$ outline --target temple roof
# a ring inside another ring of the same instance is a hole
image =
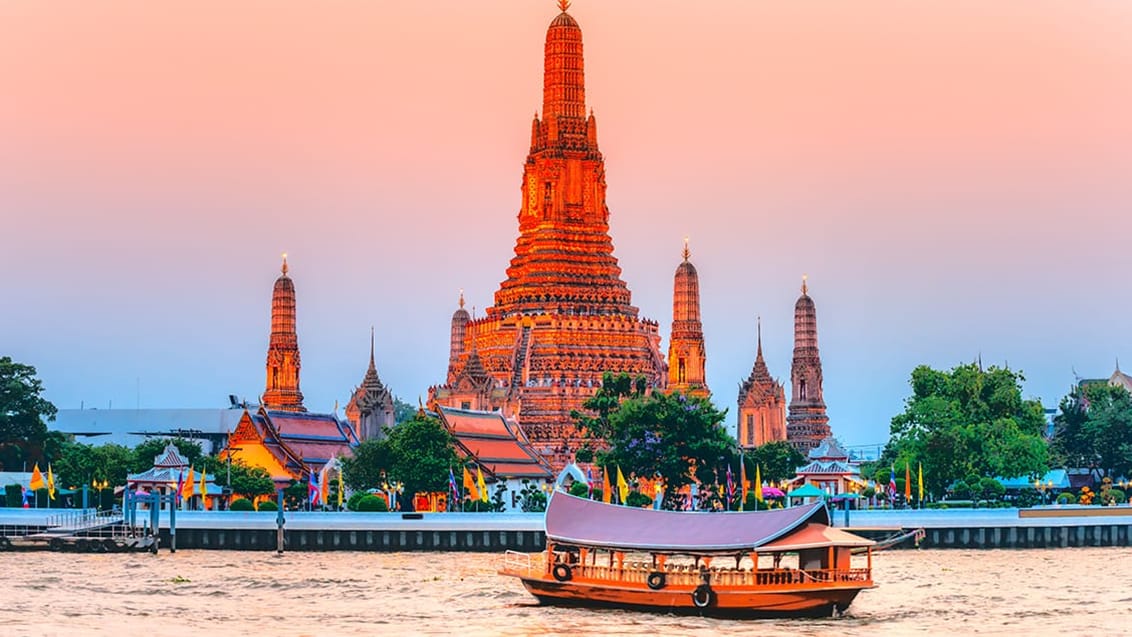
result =
[[[827,437],[821,441],[819,445],[809,451],[808,458],[813,459],[840,460],[848,460],[851,456],[840,447],[837,441],[832,437]]]
[[[442,421],[457,440],[457,454],[472,459],[496,479],[521,478],[552,479],[553,475],[551,468],[533,448],[518,426],[508,421],[498,412],[489,412],[459,409],[441,406],[438,411]]]
[[[785,536],[795,529],[810,522],[825,526],[830,522],[823,502],[789,508],[755,512],[677,512],[612,505],[573,496],[563,492],[555,492],[550,499],[546,513],[546,540],[558,543],[619,549],[700,554],[752,550]]]
[[[154,457],[154,468],[181,468],[189,466],[187,458],[180,454],[175,444],[170,442],[161,453]]]

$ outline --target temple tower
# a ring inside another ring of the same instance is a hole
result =
[[[795,305],[795,342],[791,375],[792,391],[787,420],[787,438],[793,446],[804,453],[815,447],[824,439],[831,435],[822,388],[822,371],[817,339],[816,307],[808,292],[806,277],[803,277],[802,293]]]
[[[303,396],[300,390],[300,355],[297,342],[296,323],[296,300],[294,284],[288,275],[289,267],[284,253],[281,269],[282,273],[273,286],[271,331],[266,364],[266,387],[262,398],[263,406],[268,409],[305,412]]]
[[[550,22],[544,42],[543,109],[531,123],[531,142],[520,185],[519,231],[512,260],[485,316],[464,322],[463,341],[457,344],[459,328],[454,316],[448,383],[430,389],[430,403],[460,408],[471,392],[508,414],[515,414],[524,433],[557,470],[573,459],[573,451],[583,443],[570,414],[598,389],[604,371],[645,377],[652,387],[664,386],[667,366],[660,350],[657,323],[640,318],[613,252],[606,201],[604,161],[598,147],[596,117],[586,112],[582,33],[575,19],[565,11],[568,2],[559,2],[560,13]],[[473,351],[479,362],[470,373],[462,373]],[[490,388],[483,385],[478,366],[491,380]]]
[[[468,322],[470,317],[465,307],[463,290],[461,290],[458,303],[459,307],[453,314],[451,321],[450,354],[447,378],[447,383],[453,383],[459,371],[461,357],[464,353]]]
[[[354,391],[345,411],[347,419],[351,422],[360,440],[384,438],[384,428],[394,426],[395,421],[394,403],[392,393],[381,381],[376,370],[374,344],[375,340],[373,328],[371,328],[371,350],[368,368],[360,385]]]
[[[738,417],[737,436],[740,446],[746,448],[754,448],[770,442],[787,439],[786,422],[786,403],[783,385],[771,377],[764,359],[761,342],[761,319],[757,326],[757,353],[753,369],[749,377],[741,383],[738,398]]]
[[[668,390],[705,397],[710,394],[706,384],[706,354],[700,312],[700,300],[697,270],[690,261],[690,252],[687,239],[685,239],[683,260],[676,269],[674,280],[673,317],[668,358]]]

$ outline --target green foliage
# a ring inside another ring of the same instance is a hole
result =
[[[368,495],[370,495],[363,491],[356,491],[350,495],[346,502],[347,511],[357,511],[360,500]]]
[[[356,510],[360,512],[388,512],[388,507],[386,501],[382,498],[376,495],[370,494],[366,494],[356,502]]]
[[[52,468],[56,475],[56,483],[67,488],[80,488],[84,485],[90,485],[94,482],[105,482],[111,487],[124,485],[135,458],[134,452],[128,448],[117,444],[91,445],[66,441],[58,447]]]
[[[309,487],[309,483],[305,481],[292,481],[288,486],[283,489],[285,506],[289,509],[294,510],[305,510],[308,504],[310,494]]]
[[[581,447],[575,453],[575,462],[580,463],[592,463],[594,458],[594,454],[593,450],[587,447]]]
[[[1076,389],[1061,401],[1059,413],[1054,417],[1055,433],[1050,445],[1056,458],[1068,466],[1098,469],[1106,476],[1132,474],[1132,396],[1122,387],[1099,383]]]
[[[580,481],[576,481],[571,486],[569,490],[570,494],[575,496],[584,498],[589,496],[589,488],[587,484]]]
[[[257,510],[262,512],[267,511],[278,511],[278,505],[275,501],[271,500],[266,500],[261,502],[257,506]]]
[[[1005,487],[999,481],[989,477],[984,477],[979,482],[979,494],[982,499],[994,501],[1000,499],[1005,493]]]
[[[626,499],[626,506],[639,508],[644,507],[651,507],[653,503],[653,499],[644,494],[634,490],[635,491],[630,491]]]
[[[23,490],[20,484],[10,484],[5,486],[5,506],[8,507],[17,508],[22,507],[23,497]]]
[[[1076,495],[1070,492],[1065,492],[1058,494],[1056,500],[1057,504],[1077,504],[1077,499]]]
[[[545,512],[547,503],[547,494],[542,488],[540,484],[533,483],[525,478],[522,482],[523,486],[520,492],[520,507],[523,512]]]
[[[255,509],[253,502],[246,498],[236,498],[231,502],[230,509],[232,511],[254,511]]]
[[[374,488],[379,488],[385,480],[385,473],[392,465],[391,446],[386,439],[375,440],[369,439],[362,442],[353,449],[351,456],[340,458],[344,481],[347,486],[356,491],[362,491]]]
[[[1014,500],[1015,505],[1020,508],[1025,508],[1035,506],[1041,502],[1041,494],[1035,490],[1029,489],[1022,489]]]
[[[1110,505],[1126,504],[1128,499],[1124,490],[1113,488],[1104,493],[1103,498],[1105,504]]]
[[[952,486],[951,493],[954,497],[954,498],[962,500],[971,498],[973,495],[973,491],[969,483],[964,480],[959,480]]]
[[[413,417],[389,430],[386,438],[376,441],[366,441],[355,448],[352,458],[341,458],[344,482],[354,490],[377,488],[387,481],[397,481],[403,485],[405,494],[424,492],[447,491],[447,478],[449,469],[459,464],[455,451],[455,440],[439,420],[414,411]],[[406,497],[406,502],[412,502],[411,497]]]
[[[231,488],[233,493],[253,498],[257,496],[270,495],[275,493],[275,484],[267,470],[261,467],[248,465],[237,459],[231,463]],[[226,479],[227,466],[225,466],[224,473]]]
[[[46,421],[54,420],[57,410],[53,404],[42,397],[43,387],[34,367],[14,362],[9,356],[0,357],[0,470],[21,471],[24,461],[36,462],[42,459],[41,444],[47,434]]]
[[[786,441],[774,441],[762,445],[745,453],[745,459],[748,479],[753,481],[755,477],[755,467],[759,467],[761,479],[765,482],[778,482],[795,477],[797,469],[805,464],[806,460],[803,454]]]
[[[864,489],[860,494],[866,499],[874,497],[878,491],[874,487],[870,486]]]
[[[394,396],[393,402],[394,412],[394,420],[395,424],[400,424],[413,418],[418,413],[418,408],[402,400],[398,397]]]
[[[658,392],[646,393],[647,383],[642,377],[632,381],[627,374],[614,375],[605,373],[599,391],[583,404],[588,413],[575,411],[572,415],[586,438],[605,440],[609,450],[596,452],[596,462],[612,472],[619,466],[627,478],[632,475],[664,478],[669,498],[665,504],[671,508],[676,506],[675,493],[694,479],[689,467],[694,466],[696,479],[702,484],[717,483],[727,466],[737,467],[738,455],[736,443],[721,426],[727,412],[717,410],[708,399]]]
[[[175,445],[180,454],[186,458],[192,466],[199,468],[203,452],[199,442],[183,438],[148,438],[133,449],[133,457],[130,468],[131,473],[140,473],[153,467],[155,458],[161,455],[167,445],[171,443]]]
[[[973,474],[977,477],[987,475],[1011,477],[1040,475],[1048,470],[1048,450],[1042,434],[1046,421],[1039,401],[1022,399],[1021,382],[1025,380],[1021,373],[993,366],[985,370],[975,364],[959,365],[949,372],[935,370],[927,366],[916,367],[911,376],[912,395],[906,400],[905,411],[892,419],[890,440],[880,460],[880,466],[911,466],[914,476],[918,463],[922,463],[926,494],[942,494],[950,483]],[[966,480],[968,487],[978,488]]]

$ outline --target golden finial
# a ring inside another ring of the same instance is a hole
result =
[[[570,0],[558,0],[557,4],[562,12],[566,12],[571,4]]]
[[[690,256],[689,241],[689,237],[685,235],[684,240],[684,247],[682,255],[685,262],[689,260]]]
[[[464,291],[461,287],[459,295],[459,309],[463,309],[465,305],[464,292]]]
[[[807,281],[808,277],[806,274],[803,274],[802,281],[802,294],[805,295],[808,293]]]
[[[281,270],[283,275],[287,275],[289,270],[287,262],[287,254],[285,251],[282,255],[282,265]]]

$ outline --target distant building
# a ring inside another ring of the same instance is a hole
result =
[[[740,386],[738,397],[738,415],[737,438],[741,448],[751,449],[773,441],[787,440],[786,417],[786,403],[783,385],[771,377],[763,356],[760,319],[757,325],[757,351],[755,363],[750,376]]]
[[[113,443],[132,448],[151,437],[165,438],[180,437],[200,442],[205,454],[215,453],[224,446],[227,436],[238,424],[245,408],[233,398],[233,407],[220,409],[59,409],[54,421],[49,424],[49,429],[72,435],[76,442],[95,445]]]
[[[792,389],[786,425],[787,438],[794,447],[804,453],[817,446],[825,439],[832,436],[823,396],[823,382],[821,361],[818,346],[816,312],[815,304],[809,295],[806,280],[803,276],[802,293],[795,305],[795,341],[791,374]]]
[[[793,483],[797,487],[807,484],[812,484],[832,496],[862,490],[867,484],[861,477],[859,464],[851,458],[850,454],[840,447],[833,437],[827,437],[807,453],[808,464],[798,468]]]
[[[700,299],[697,269],[690,261],[690,252],[686,239],[683,254],[683,260],[676,269],[674,280],[673,314],[668,355],[668,381],[667,388],[669,392],[678,391],[683,394],[704,397],[711,396],[706,381],[706,351],[700,311]]]
[[[384,429],[395,426],[394,400],[392,393],[381,381],[376,370],[374,352],[374,335],[371,327],[371,348],[369,366],[360,385],[354,391],[345,411],[346,417],[362,440],[384,438]]]

